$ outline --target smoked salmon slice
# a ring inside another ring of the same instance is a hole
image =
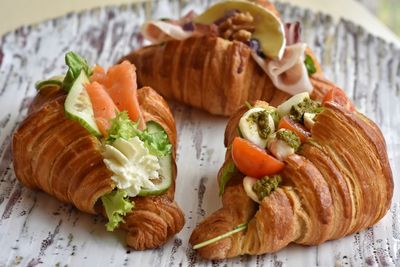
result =
[[[113,119],[118,111],[118,107],[114,103],[112,99],[106,90],[104,86],[96,81],[93,81],[85,87],[92,103],[95,120],[98,127],[103,136],[106,137],[108,136],[107,131],[110,126],[110,120]]]
[[[136,70],[135,66],[127,61],[121,63],[110,67],[106,75],[103,69],[97,65],[94,69],[94,73],[91,79],[103,85],[111,98],[120,111],[127,111],[130,119],[134,122],[139,121],[139,128],[143,130],[146,126],[142,115],[137,97],[137,89]]]

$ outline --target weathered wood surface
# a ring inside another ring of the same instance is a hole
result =
[[[299,20],[303,22],[304,39],[313,49],[321,61],[327,75],[345,89],[355,102],[358,108],[379,124],[386,138],[395,184],[395,194],[390,212],[374,227],[353,235],[315,247],[292,245],[278,253],[254,257],[240,257],[232,260],[211,262],[203,261],[188,247],[188,238],[194,226],[208,214],[220,207],[215,176],[224,157],[223,135],[226,119],[212,116],[172,102],[179,132],[178,163],[179,172],[176,193],[176,199],[184,210],[187,222],[182,232],[161,248],[151,251],[139,252],[131,251],[124,245],[123,232],[110,233],[106,232],[103,219],[87,215],[44,194],[24,188],[15,178],[11,160],[10,138],[17,124],[24,118],[29,103],[35,93],[34,82],[39,79],[64,72],[63,56],[67,50],[74,50],[85,56],[89,61],[108,67],[121,56],[140,45],[142,40],[138,34],[139,27],[147,17],[175,17],[191,9],[202,10],[209,2],[200,0],[192,1],[164,0],[152,4],[146,3],[127,6],[98,9],[77,14],[72,14],[34,26],[24,27],[3,36],[0,43],[0,266],[218,266],[400,266],[400,129],[400,50],[369,34],[363,29],[345,21],[334,23],[330,17],[282,4],[277,4],[284,18],[290,21]]]

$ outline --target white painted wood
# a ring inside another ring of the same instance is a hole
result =
[[[203,261],[188,247],[188,238],[194,226],[208,214],[220,207],[215,176],[224,158],[223,133],[227,119],[206,114],[175,103],[171,103],[177,122],[179,136],[178,157],[178,174],[176,198],[185,212],[186,224],[181,232],[161,248],[142,252],[131,251],[124,245],[124,232],[108,233],[105,229],[103,219],[85,214],[43,193],[30,190],[22,186],[16,181],[11,162],[10,137],[16,126],[24,117],[30,100],[35,93],[34,82],[39,79],[61,73],[65,70],[63,56],[68,49],[77,51],[94,63],[108,67],[124,54],[140,45],[138,29],[147,16],[177,17],[180,10],[184,12],[192,8],[200,10],[207,4],[206,0],[185,1],[171,0],[160,0],[160,5],[154,11],[149,4],[145,4],[97,9],[45,22],[33,27],[23,27],[2,37],[0,45],[0,266],[243,266],[400,266],[400,194],[399,190],[400,156],[400,51],[345,20],[336,23],[328,16],[282,4],[277,5],[287,21],[300,20],[304,26],[304,38],[314,50],[321,61],[327,75],[345,88],[360,109],[379,124],[386,138],[395,184],[395,192],[390,212],[374,227],[336,241],[331,241],[317,247],[307,247],[292,245],[277,253],[254,257],[247,256],[225,261]]]

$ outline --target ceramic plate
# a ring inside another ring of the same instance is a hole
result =
[[[319,59],[327,76],[345,89],[361,111],[378,123],[386,138],[390,160],[395,180],[395,193],[390,211],[376,226],[336,241],[327,242],[320,246],[308,247],[292,245],[277,253],[260,256],[246,256],[224,261],[202,261],[188,245],[188,239],[193,228],[208,214],[220,207],[217,189],[216,174],[224,158],[223,133],[227,119],[213,116],[175,103],[171,103],[176,119],[179,136],[178,159],[178,177],[175,197],[185,212],[186,223],[182,231],[161,248],[142,252],[133,251],[125,246],[123,232],[108,233],[104,228],[105,220],[99,217],[87,215],[43,193],[25,188],[17,181],[13,170],[10,144],[12,132],[25,116],[30,102],[35,93],[34,82],[40,79],[65,72],[64,55],[68,50],[74,50],[86,57],[90,63],[96,63],[108,67],[123,55],[140,46],[142,42],[139,33],[140,26],[147,18],[177,17],[192,9],[200,12],[208,5],[208,1],[162,0],[117,7],[109,7],[72,14],[32,26],[23,27],[2,37],[0,46],[0,266],[232,266],[362,266],[400,266],[400,196],[399,192],[400,142],[400,50],[369,34],[365,30],[346,21],[334,22],[331,17],[284,4],[276,4],[286,21],[301,21],[303,25],[303,40],[309,44]]]

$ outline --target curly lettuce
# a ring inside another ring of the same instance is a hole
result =
[[[134,202],[129,200],[129,198],[124,190],[117,189],[101,197],[101,200],[105,209],[105,211],[109,221],[106,225],[107,231],[113,231],[122,222],[124,222],[123,218],[127,213],[131,212],[134,207]]]
[[[152,132],[148,131],[148,129],[141,131],[138,127],[139,122],[133,123],[130,119],[127,112],[123,111],[118,113],[116,117],[110,120],[111,124],[110,128],[108,130],[108,137],[106,140],[107,143],[112,144],[116,139],[121,138],[128,140],[137,136],[140,140],[144,142],[145,146],[149,151],[153,155],[159,157],[165,156],[170,154],[172,146],[165,131],[164,130],[160,131]]]

